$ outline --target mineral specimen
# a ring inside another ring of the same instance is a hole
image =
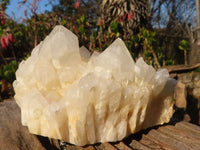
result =
[[[71,32],[63,26],[56,26],[52,32],[38,46],[34,48],[30,57],[26,60],[21,62],[16,73],[16,79],[14,83],[15,97],[17,104],[21,107],[22,124],[27,126],[31,133],[58,139],[74,144],[79,145],[93,144],[99,142],[118,141],[129,135],[138,131],[155,125],[162,124],[169,121],[173,113],[173,102],[172,98],[173,94],[173,89],[176,83],[176,80],[168,79],[169,75],[166,69],[162,69],[157,71],[151,66],[147,65],[141,57],[135,63],[125,45],[121,39],[117,39],[103,53],[94,52],[92,55],[85,47],[79,48],[78,38]]]

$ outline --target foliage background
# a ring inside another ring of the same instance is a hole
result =
[[[194,51],[193,47],[196,42],[196,29],[197,25],[196,14],[196,8],[195,1],[181,0],[107,0],[100,1],[96,0],[61,0],[57,3],[53,0],[49,0],[49,5],[52,5],[52,11],[47,11],[43,13],[39,13],[40,3],[43,0],[20,0],[19,5],[25,8],[23,22],[18,22],[6,14],[5,11],[10,1],[8,0],[0,0],[0,36],[1,40],[0,49],[0,85],[1,99],[7,98],[13,95],[11,84],[15,78],[15,72],[20,61],[28,57],[32,49],[41,41],[45,38],[56,25],[60,24],[66,27],[77,35],[80,42],[80,46],[84,45],[86,47],[92,52],[97,51],[103,52],[118,36],[124,40],[134,60],[142,56],[148,64],[153,65],[156,69],[167,65],[184,64],[190,63],[189,55],[190,51]]]

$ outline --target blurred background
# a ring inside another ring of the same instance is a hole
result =
[[[152,65],[157,69],[168,66],[184,64],[185,66],[190,65],[194,65],[200,63],[200,17],[199,13],[200,5],[200,0],[101,0],[15,0],[0,0],[0,87],[1,92],[0,100],[13,96],[12,83],[15,79],[15,72],[20,61],[29,57],[31,50],[45,38],[55,26],[60,24],[66,27],[78,36],[80,46],[85,45],[91,52],[96,51],[103,52],[115,39],[119,37],[124,40],[134,60],[137,60],[138,57],[143,57],[148,64]],[[199,72],[200,68],[195,69]]]

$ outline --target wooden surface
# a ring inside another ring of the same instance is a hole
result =
[[[167,68],[167,69],[170,74],[175,73],[182,73],[191,71],[199,67],[200,67],[200,63],[196,63],[198,64],[190,65],[180,65],[166,66],[162,68]]]
[[[0,150],[45,150],[43,149],[52,150],[134,150],[132,149],[141,150],[153,150],[151,149],[157,150],[161,149],[172,150],[200,150],[200,126],[195,125],[187,122],[179,122],[175,124],[171,125],[171,124],[154,127],[138,132],[140,133],[133,134],[126,138],[121,141],[112,143],[101,143],[82,147],[69,144],[65,143],[65,146],[59,146],[61,145],[59,140],[51,139],[46,138],[48,137],[36,136],[29,133],[27,127],[21,126],[21,117],[20,110],[15,101],[9,101],[7,102],[0,103]]]
[[[138,133],[137,136],[132,135],[123,140],[119,142],[113,143],[105,143],[87,146],[85,147],[78,147],[73,145],[67,144],[66,146],[66,150],[134,150],[160,150],[166,150],[200,150],[200,127],[196,125],[186,122],[182,121],[174,125],[167,125],[161,126],[155,129],[151,129],[146,133]],[[141,136],[139,139],[137,137]]]
[[[22,126],[21,121],[21,114],[20,110],[15,101],[8,101],[4,102],[0,102],[0,150],[44,150],[46,149],[41,143],[35,135],[29,133],[29,132],[27,128],[28,127]]]

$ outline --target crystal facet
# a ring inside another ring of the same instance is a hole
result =
[[[81,145],[91,144],[99,142],[103,142],[118,141],[131,134],[143,129],[156,125],[162,124],[169,121],[173,113],[173,91],[176,81],[172,79],[168,79],[169,75],[166,69],[162,69],[157,71],[151,66],[147,65],[141,57],[135,63],[125,45],[121,39],[116,40],[102,53],[95,52],[92,54],[84,47],[79,48],[77,37],[67,29],[62,26],[56,26],[52,32],[38,46],[34,48],[30,57],[26,60],[21,62],[16,73],[16,79],[13,84],[15,91],[15,97],[17,104],[21,107],[22,124],[27,126],[31,133],[50,137],[63,140],[72,144]]]

